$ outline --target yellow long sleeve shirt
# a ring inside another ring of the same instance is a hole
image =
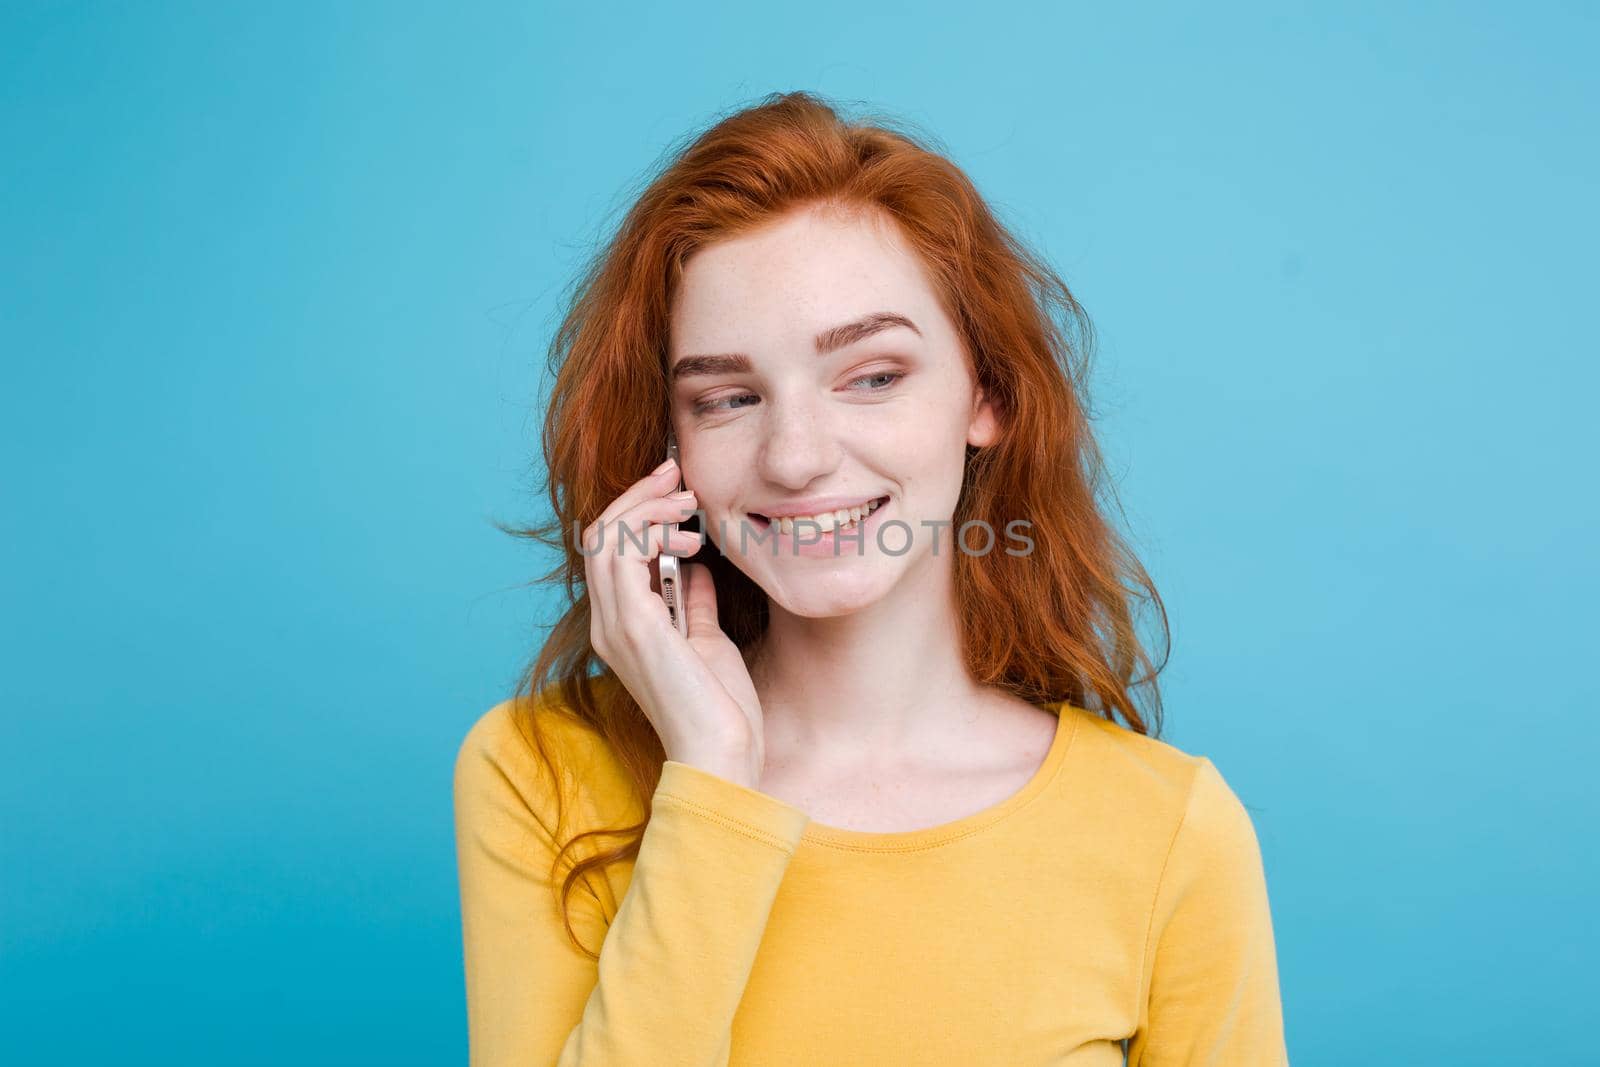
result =
[[[1046,761],[1020,792],[990,808],[939,826],[903,832],[862,832],[816,823],[800,808],[682,762],[666,760],[638,855],[574,891],[575,927],[599,963],[570,944],[550,882],[555,800],[511,720],[510,701],[490,709],[469,730],[456,757],[454,795],[472,1067],[955,1065],[1110,1067],[1138,1067],[1287,1065],[1277,966],[1263,863],[1250,816],[1212,763],[1066,703],[1043,705],[1059,716]],[[644,817],[599,735],[541,702],[536,713],[578,789],[561,841],[577,829],[626,825]]]

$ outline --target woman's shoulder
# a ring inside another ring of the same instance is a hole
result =
[[[458,795],[472,782],[516,793],[529,803],[538,798],[548,798],[552,789],[550,770],[559,771],[569,793],[576,787],[587,795],[607,791],[612,783],[620,781],[614,759],[598,730],[578,716],[562,697],[557,686],[552,685],[532,694],[521,694],[499,701],[476,717],[459,744],[455,760],[455,777]],[[536,732],[553,767],[540,759],[532,738]]]
[[[1074,745],[1083,747],[1075,764],[1079,774],[1091,778],[1090,788],[1115,802],[1126,811],[1159,826],[1175,828],[1184,823],[1214,828],[1214,832],[1238,834],[1249,828],[1249,817],[1235,791],[1209,756],[1187,750],[1167,740],[1137,732],[1094,711],[1063,703],[1060,711],[1079,719]]]
[[[528,752],[527,730],[530,723],[536,724],[540,735],[559,748],[562,754],[582,748],[593,735],[593,730],[577,718],[554,690],[545,690],[533,695],[521,694],[501,700],[479,714],[469,727],[459,746],[458,762],[464,758],[483,758],[499,763],[519,762],[524,752]]]

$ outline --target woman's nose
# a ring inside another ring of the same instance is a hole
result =
[[[840,446],[835,429],[826,417],[802,405],[790,405],[787,410],[775,411],[765,427],[767,434],[760,450],[759,473],[771,484],[793,489],[801,489],[834,469],[839,462]]]

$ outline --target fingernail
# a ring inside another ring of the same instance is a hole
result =
[[[674,465],[675,461],[670,458],[665,461],[652,472],[652,474],[659,474],[665,472]]]
[[[670,498],[686,500],[694,496],[694,490],[686,489],[670,494]]]

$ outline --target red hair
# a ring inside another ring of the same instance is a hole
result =
[[[970,448],[952,529],[979,519],[998,532],[1017,517],[1030,521],[1031,554],[954,552],[955,585],[961,604],[996,608],[959,612],[966,666],[973,679],[1034,703],[1064,701],[1156,737],[1162,712],[1157,679],[1171,642],[1165,609],[1146,571],[1101,510],[1117,501],[1090,426],[1087,383],[1094,336],[1088,318],[1061,278],[998,221],[965,173],[923,139],[891,120],[849,121],[821,97],[803,91],[777,94],[725,117],[673,153],[584,271],[550,349],[552,388],[542,439],[552,521],[503,531],[556,548],[562,561],[539,581],[564,581],[566,607],[518,683],[515,718],[524,737],[558,783],[534,711],[546,698],[605,739],[647,813],[666,754],[648,718],[593,652],[583,556],[575,539],[615,497],[657,465],[668,428],[667,347],[669,309],[687,257],[704,246],[752,230],[805,205],[868,210],[893,220],[924,266],[1001,423],[999,438],[987,448]],[[722,627],[742,650],[761,635],[767,622],[766,595],[707,539],[697,558],[713,570]],[[573,935],[567,898],[583,872],[636,856],[646,821],[631,826],[585,832],[563,843],[562,854],[592,835],[621,835],[628,841],[575,862],[561,884],[560,901],[574,945],[594,957]],[[1163,662],[1154,665],[1135,632],[1133,607],[1151,602],[1159,614]],[[1139,687],[1145,691],[1154,732],[1133,702]]]

